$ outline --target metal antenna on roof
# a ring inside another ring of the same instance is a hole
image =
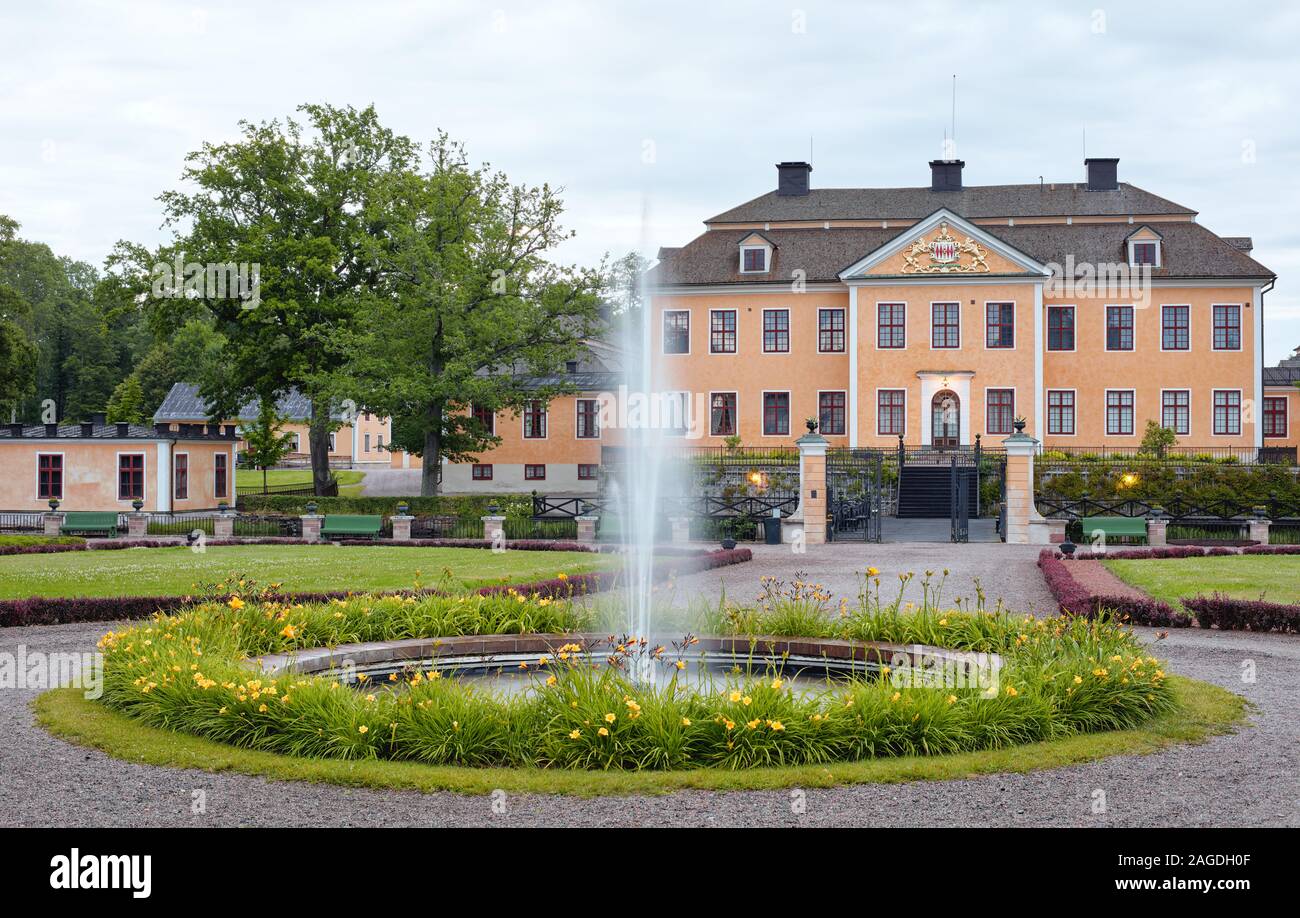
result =
[[[956,103],[957,75],[953,73],[952,82],[952,102],[951,125],[950,135],[955,149],[955,121]]]

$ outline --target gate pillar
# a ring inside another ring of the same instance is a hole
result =
[[[792,518],[802,521],[805,545],[824,544],[826,540],[827,509],[826,474],[826,457],[828,442],[824,437],[811,430],[796,441],[800,454],[800,503]]]
[[[1033,460],[1039,444],[1038,440],[1018,431],[1002,441],[1006,454],[1005,488],[1006,498],[1006,522],[1004,538],[1008,544],[1052,544],[1052,522],[1042,517],[1036,510],[1034,491],[1034,477]]]

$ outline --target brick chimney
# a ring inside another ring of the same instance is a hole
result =
[[[1117,170],[1118,158],[1086,158],[1084,162],[1087,172],[1087,191],[1101,191],[1114,190],[1118,189]]]
[[[789,161],[777,163],[778,175],[778,183],[777,192],[778,196],[807,196],[810,191],[810,175],[812,168],[810,163]]]
[[[962,190],[962,170],[964,166],[964,161],[958,160],[936,160],[930,162],[932,177],[931,190],[938,192]]]

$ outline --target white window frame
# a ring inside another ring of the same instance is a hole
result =
[[[818,432],[825,436],[848,436],[850,421],[849,392],[845,389],[834,389],[830,390],[817,390],[817,412],[816,414],[819,424]],[[826,434],[820,425],[820,403],[822,394],[840,394],[844,396],[844,431],[840,433]]]
[[[1138,239],[1130,239],[1127,244],[1128,264],[1131,267],[1145,267],[1134,261],[1134,246],[1140,244],[1153,244],[1155,247],[1155,262],[1149,266],[1153,269],[1159,268],[1163,266],[1163,254],[1161,240],[1157,238],[1151,239],[1140,238]]]
[[[604,432],[600,426],[599,416],[600,412],[600,402],[598,398],[580,397],[574,399],[574,440],[601,440]],[[595,404],[594,421],[596,428],[596,436],[579,436],[578,421],[580,414],[580,405],[584,402],[591,402]]]
[[[1194,334],[1193,329],[1193,306],[1188,303],[1164,303],[1159,305],[1159,351],[1170,353],[1189,353],[1193,351]],[[1166,348],[1164,344],[1165,308],[1186,308],[1188,317],[1187,332],[1188,344],[1187,348]],[[1136,325],[1136,312],[1135,314],[1135,327]]]
[[[788,307],[764,307],[761,312],[760,323],[760,353],[767,356],[782,356],[794,353],[793,315],[793,310]],[[766,350],[766,324],[765,317],[769,312],[776,313],[782,312],[786,314],[787,349],[783,351],[779,350]],[[846,334],[847,332],[847,319],[846,321]]]
[[[231,463],[230,458],[225,452],[215,452],[213,455],[214,459],[212,469],[213,496],[215,500],[231,500],[231,491],[233,483],[231,472]],[[226,494],[217,494],[217,482],[218,460],[223,458],[226,459]]]
[[[1019,402],[1017,387],[1002,385],[984,386],[984,436],[1009,436],[1009,433],[995,433],[989,430],[989,410],[988,393],[993,390],[1004,391],[1010,390],[1013,396],[1012,403],[1011,433],[1015,432],[1014,422],[1018,415],[1017,410]],[[1005,348],[1001,350],[1010,350]]]
[[[171,470],[171,480],[170,484],[173,501],[183,500],[187,501],[191,499],[189,495],[190,471],[190,466],[189,462],[190,454],[186,451],[173,451],[171,458],[172,467]],[[177,459],[182,456],[186,457],[186,494],[183,496],[177,494]]]
[[[789,438],[794,428],[794,403],[791,390],[761,390],[760,397],[760,436],[767,438]],[[769,394],[785,394],[787,398],[787,415],[788,429],[786,433],[778,433],[770,434],[766,433],[765,414],[765,397]]]
[[[909,395],[907,387],[889,386],[875,387],[875,395],[873,411],[876,422],[876,437],[893,437],[901,436],[906,437],[907,433]],[[900,392],[904,394],[902,409],[902,430],[896,433],[892,432],[880,432],[880,411],[879,394],[884,391]],[[897,350],[888,347],[886,350]]]
[[[1046,304],[1047,312],[1043,329],[1044,339],[1044,353],[1072,353],[1078,350],[1079,328],[1079,313],[1077,304]],[[1073,314],[1072,330],[1073,346],[1069,348],[1054,349],[1050,347],[1050,334],[1051,328],[1050,319],[1052,310],[1068,310]]]
[[[1212,303],[1210,307],[1210,348],[1211,352],[1228,353],[1239,352],[1244,349],[1245,325],[1245,310],[1242,303]],[[1238,324],[1238,346],[1234,348],[1220,348],[1215,345],[1215,333],[1214,310],[1219,307],[1233,307],[1237,308]]]
[[[1245,408],[1244,389],[1231,387],[1225,388],[1215,387],[1210,389],[1210,397],[1209,401],[1211,410],[1210,425],[1211,437],[1232,438],[1245,436]],[[1220,392],[1235,392],[1238,396],[1238,431],[1234,433],[1215,433],[1215,395]]]
[[[751,275],[766,274],[770,272],[771,264],[771,246],[762,244],[741,244],[739,250],[738,273]],[[759,270],[745,270],[745,255],[747,251],[763,251],[763,268]]]
[[[907,301],[889,300],[875,302],[874,332],[874,348],[879,351],[896,352],[906,351],[908,344],[908,305]],[[892,306],[903,306],[903,344],[899,347],[881,347],[879,343],[880,337],[880,308],[885,305]]]
[[[143,492],[140,498],[147,506],[148,498],[148,460],[146,452],[135,450],[116,451],[114,471],[114,487],[117,502],[129,504],[137,498],[122,498],[120,494],[120,485],[121,457],[125,455],[139,455],[143,458],[142,477]]]
[[[708,345],[706,353],[711,356],[737,356],[740,352],[740,333],[739,312],[738,308],[709,308]],[[715,313],[727,313],[727,311],[735,315],[735,349],[731,351],[713,351],[712,331],[712,318]]]
[[[60,456],[60,494],[58,498],[62,503],[66,496],[66,490],[65,486],[67,466],[65,452],[44,450],[36,452],[35,473],[35,501],[47,501],[52,498],[40,496],[40,457],[45,456]]]
[[[984,320],[983,339],[984,349],[992,351],[1005,351],[1010,352],[1019,349],[1020,337],[1017,326],[1018,316],[1018,303],[1014,300],[998,299],[1000,300],[986,300],[983,305]],[[1012,328],[1013,344],[1009,347],[988,345],[988,315],[987,310],[990,305],[1010,305],[1012,309]]]
[[[739,391],[728,389],[726,390],[709,390],[708,395],[708,429],[710,437],[723,438],[740,434],[740,404]],[[712,400],[715,394],[728,394],[734,396],[735,402],[733,409],[733,419],[736,428],[732,434],[713,434],[712,429]]]
[[[818,306],[816,313],[816,322],[817,350],[818,354],[837,355],[847,355],[849,348],[849,320],[847,308],[838,306]],[[844,347],[840,350],[824,350],[821,346],[821,336],[820,317],[823,312],[839,312],[843,318],[843,325]],[[842,391],[840,390],[826,390],[830,391]]]
[[[962,350],[964,345],[964,336],[962,327],[963,317],[962,304],[960,300],[939,300],[930,302],[931,313],[930,318],[930,333],[927,340],[931,351],[955,352]],[[933,344],[935,327],[934,316],[934,308],[938,305],[957,305],[957,317],[958,343],[956,347],[937,347]]]
[[[1285,395],[1272,395],[1265,393],[1261,399],[1261,411],[1260,415],[1261,435],[1262,440],[1290,440],[1290,427],[1292,408],[1289,397]],[[1285,421],[1284,432],[1280,435],[1270,435],[1263,432],[1264,414],[1264,402],[1270,399],[1276,399],[1282,401],[1284,408],[1284,415]]]
[[[1138,352],[1137,317],[1137,309],[1135,303],[1108,303],[1103,305],[1101,318],[1103,353],[1128,354],[1134,354]],[[1132,315],[1132,347],[1128,349],[1117,348],[1113,349],[1109,347],[1108,324],[1108,313],[1111,308],[1123,309],[1128,308]],[[1078,327],[1076,323],[1076,339],[1078,332]]]
[[[1137,427],[1137,401],[1135,388],[1122,387],[1120,388],[1107,388],[1103,390],[1102,411],[1103,416],[1102,421],[1103,436],[1121,438],[1138,437]],[[1133,432],[1129,434],[1117,433],[1110,433],[1108,419],[1108,395],[1113,392],[1127,392],[1132,394],[1132,422]]]
[[[1175,435],[1181,437],[1190,437],[1194,428],[1194,413],[1193,409],[1194,399],[1193,392],[1190,387],[1172,387],[1160,389],[1159,420],[1160,425],[1164,428],[1164,397],[1167,392],[1185,392],[1187,396],[1187,422],[1188,428],[1186,432],[1174,431]]]
[[[520,412],[519,419],[520,424],[521,440],[527,441],[544,441],[549,439],[550,426],[549,411],[549,403],[542,403],[544,419],[543,426],[545,430],[545,434],[540,437],[527,435],[525,418],[528,402],[543,402],[539,399],[529,399],[525,401],[524,410]]]
[[[1079,401],[1078,390],[1074,388],[1053,387],[1044,389],[1044,436],[1077,438],[1079,429]],[[1051,409],[1050,398],[1051,394],[1057,392],[1070,392],[1073,398],[1072,407],[1072,423],[1073,433],[1066,433],[1052,432],[1050,426]],[[1077,339],[1077,325],[1076,327],[1076,341]]]
[[[660,320],[661,356],[677,357],[690,356],[692,349],[692,343],[693,323],[692,310],[688,308],[665,308],[661,313]],[[684,313],[687,317],[686,339],[688,348],[683,352],[667,352],[666,347],[667,337],[666,333],[667,321],[668,314]]]

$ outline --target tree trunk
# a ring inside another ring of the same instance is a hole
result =
[[[317,496],[324,496],[330,482],[329,449],[329,406],[324,400],[313,398],[312,403],[312,413],[309,430],[309,444],[313,483],[313,493]]]
[[[440,478],[440,427],[430,428],[425,431],[422,461],[421,496],[433,496],[437,494]]]

